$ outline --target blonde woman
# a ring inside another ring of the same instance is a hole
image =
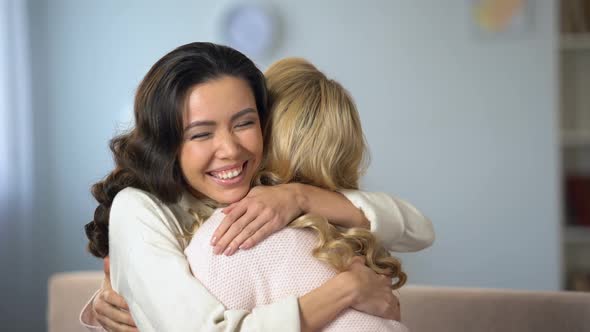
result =
[[[109,331],[134,331],[136,322],[140,330],[225,331],[247,330],[254,327],[263,330],[316,330],[332,321],[339,313],[349,308],[388,318],[395,318],[394,297],[383,290],[391,288],[391,277],[396,277],[398,286],[404,281],[397,261],[390,259],[380,251],[357,252],[343,240],[325,239],[335,247],[325,247],[326,259],[338,269],[349,268],[304,295],[289,294],[271,304],[258,306],[251,311],[227,308],[203,283],[190,276],[188,263],[180,248],[186,249],[186,241],[176,235],[187,234],[194,224],[200,225],[191,242],[203,246],[203,255],[221,258],[213,253],[225,252],[226,256],[252,254],[261,243],[260,239],[280,230],[293,213],[287,213],[279,219],[269,217],[265,208],[259,217],[249,205],[261,206],[267,201],[283,200],[276,207],[300,206],[298,211],[328,216],[330,221],[343,227],[362,226],[371,228],[388,250],[413,251],[429,246],[434,238],[431,223],[409,204],[384,194],[342,190],[344,197],[329,190],[295,183],[255,187],[245,194],[249,181],[236,191],[231,187],[218,192],[217,183],[231,183],[220,179],[243,178],[220,169],[213,172],[199,168],[205,152],[217,161],[224,160],[229,153],[247,153],[237,149],[251,148],[253,158],[245,163],[249,174],[261,155],[262,143],[258,124],[265,124],[265,102],[261,85],[251,85],[251,64],[233,50],[212,44],[194,43],[178,48],[161,59],[150,71],[140,87],[136,101],[137,130],[113,142],[142,138],[149,126],[175,131],[177,122],[162,124],[168,117],[158,117],[158,121],[146,121],[150,117],[157,117],[161,112],[172,110],[185,118],[179,157],[164,136],[154,138],[166,154],[164,160],[175,168],[179,165],[188,185],[179,202],[172,199],[163,200],[158,187],[143,186],[143,182],[129,184],[108,204],[96,211],[94,223],[86,228],[96,226],[96,218],[110,221],[111,228],[90,228],[93,235],[94,254],[103,257],[110,254],[113,274],[81,314],[83,322],[94,324],[88,328],[99,328],[96,319]],[[113,194],[113,187],[105,186],[111,181],[128,179],[126,160],[116,159],[118,167],[100,186],[106,194]],[[200,241],[195,240],[211,225],[219,225],[217,229],[210,229],[216,243],[214,247],[209,245],[210,238]],[[281,179],[268,172],[258,178],[260,183],[270,184]],[[224,220],[214,221],[221,211],[212,209],[221,204],[228,204]],[[297,188],[306,195],[284,196],[286,188]],[[369,268],[352,258],[353,254],[365,255]],[[172,88],[190,89],[185,93],[168,94]],[[115,153],[136,145],[115,145]],[[284,197],[303,198],[303,202],[285,202]],[[340,263],[332,258],[334,251],[345,257]],[[356,179],[354,185],[334,183],[342,188],[355,188]],[[153,173],[154,169],[140,163],[141,169]],[[128,158],[136,157],[137,151],[129,150]],[[166,102],[166,107],[157,108],[152,104]],[[351,202],[365,214],[356,211],[350,209]],[[209,116],[220,122],[199,120]],[[144,111],[154,112],[143,121]],[[243,141],[232,142],[232,134]],[[214,142],[215,150],[204,150]],[[209,180],[213,176],[218,178],[212,186]],[[307,181],[296,177],[285,181]],[[232,276],[231,281],[240,282],[239,276]],[[113,288],[128,300],[129,308],[123,299]],[[265,235],[252,241],[262,230]],[[389,275],[379,277],[374,270]],[[245,63],[249,72],[241,73]],[[195,83],[193,77],[205,77]],[[201,183],[201,174],[209,182]],[[192,83],[181,83],[189,77]],[[247,234],[253,224],[254,233]],[[196,123],[207,127],[192,127]],[[373,247],[368,241],[364,248]],[[159,180],[154,176],[145,180]],[[203,223],[209,214],[212,218]]]
[[[185,252],[193,273],[211,293],[230,309],[251,310],[258,305],[268,304],[290,295],[300,296],[309,292],[355,264],[364,264],[383,276],[383,282],[395,281],[391,288],[398,289],[407,281],[398,259],[392,257],[369,230],[356,228],[341,231],[330,225],[326,219],[317,215],[304,215],[295,220],[286,228],[274,234],[255,247],[229,257],[212,253],[206,241],[225,217],[220,208],[208,216],[205,206],[198,219],[207,221],[197,227],[194,235]],[[352,99],[340,84],[328,78],[307,61],[296,58],[287,58],[272,64],[265,74],[270,96],[271,114],[266,132],[271,134],[266,142],[267,153],[263,171],[256,178],[257,185],[276,185],[294,182],[303,183],[330,190],[357,190],[360,173],[364,166],[366,147],[358,113]],[[325,327],[324,331],[406,331],[405,327],[399,322],[374,316],[352,309],[345,309]]]

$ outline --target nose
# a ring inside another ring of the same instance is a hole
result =
[[[218,141],[217,144],[216,154],[218,158],[223,159],[235,159],[239,156],[241,147],[237,138],[232,132],[227,132],[217,136]]]

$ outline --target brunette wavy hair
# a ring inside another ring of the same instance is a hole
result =
[[[182,175],[178,161],[178,156],[183,137],[183,118],[187,94],[194,86],[226,76],[241,78],[248,83],[254,95],[259,116],[263,129],[267,114],[267,95],[264,76],[251,60],[241,53],[232,48],[211,43],[195,42],[178,47],[163,57],[154,64],[140,83],[135,96],[134,107],[135,126],[129,131],[113,138],[109,145],[114,157],[115,167],[105,178],[92,186],[91,192],[98,203],[93,220],[85,225],[85,233],[89,240],[87,248],[94,256],[103,258],[109,254],[108,232],[110,207],[116,194],[127,187],[133,187],[153,194],[165,204],[177,203],[187,185]]]

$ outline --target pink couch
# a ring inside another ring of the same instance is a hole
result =
[[[568,292],[544,292],[465,288],[455,288],[420,286],[408,286],[401,289],[402,321],[414,332],[428,331],[445,332],[480,331],[559,332],[563,331],[574,332],[590,331],[590,293]],[[85,302],[101,284],[102,272],[87,271],[82,272],[59,273],[49,279],[48,327],[50,332],[69,332],[86,331],[78,322],[78,315]]]

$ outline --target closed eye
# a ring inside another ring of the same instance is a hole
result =
[[[200,134],[196,134],[192,136],[191,135],[191,140],[199,139],[203,139],[207,138],[211,136],[211,133],[198,133]]]
[[[254,124],[254,121],[250,120],[242,122],[241,122],[236,125],[236,127],[240,127],[239,128],[243,127],[247,127]]]

